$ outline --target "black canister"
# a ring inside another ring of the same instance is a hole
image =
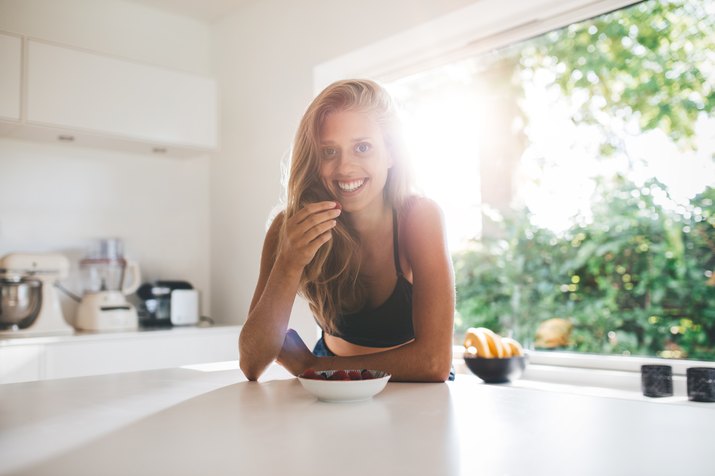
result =
[[[715,402],[715,368],[705,367],[694,367],[687,369],[686,373],[687,377],[687,390],[689,400],[700,402]]]
[[[648,364],[641,366],[641,385],[643,395],[650,397],[667,397],[673,395],[672,369],[670,365],[660,365]]]

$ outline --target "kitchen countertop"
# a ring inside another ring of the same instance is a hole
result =
[[[443,384],[388,383],[386,389],[369,401],[357,403],[322,403],[303,389],[298,380],[274,364],[260,382],[247,382],[234,361],[170,369],[25,383],[0,385],[0,474],[35,475],[242,475],[275,474],[308,475],[338,474],[342,476],[364,474],[447,475],[468,474],[689,475],[715,474],[712,456],[712,432],[715,427],[715,404],[684,402],[680,404],[569,393],[544,385],[487,385],[473,375],[458,375],[456,381]]]

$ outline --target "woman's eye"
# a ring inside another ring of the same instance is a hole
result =
[[[364,143],[358,143],[355,147],[355,151],[362,154],[366,153],[371,150],[371,145],[368,143],[362,142]]]
[[[332,158],[336,156],[337,156],[337,149],[335,148],[329,147],[327,148],[323,148],[323,157],[326,158]]]

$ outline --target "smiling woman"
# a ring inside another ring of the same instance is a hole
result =
[[[299,126],[292,156],[285,211],[277,216],[267,234],[262,257],[260,275],[248,317],[241,334],[239,347],[241,368],[252,381],[275,359],[296,376],[308,370],[371,368],[388,372],[395,381],[443,381],[454,376],[450,370],[454,301],[454,281],[441,212],[436,203],[412,193],[406,151],[400,135],[400,126],[393,100],[379,84],[366,80],[343,80],[328,86],[309,106]],[[297,333],[286,328],[295,294],[303,294],[324,334],[311,354]]]

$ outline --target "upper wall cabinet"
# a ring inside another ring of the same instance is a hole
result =
[[[21,101],[22,55],[22,42],[21,37],[0,33],[0,119],[14,121],[19,121],[21,116]]]
[[[21,127],[11,128],[5,127],[5,134],[38,139],[63,140],[98,147],[145,152],[153,151],[175,156],[192,155],[217,149],[217,94],[215,81],[210,78],[139,63],[33,39],[27,39],[24,110],[21,120]]]

